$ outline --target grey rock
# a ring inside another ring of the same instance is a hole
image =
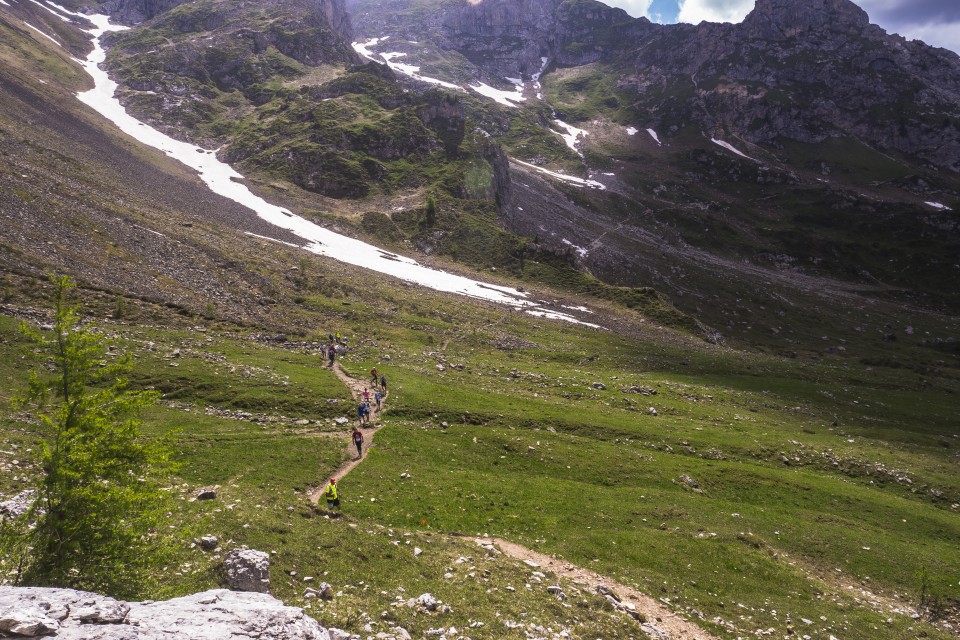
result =
[[[429,593],[423,593],[416,600],[416,604],[428,611],[433,611],[437,610],[440,604],[439,600]]]
[[[126,603],[95,594],[64,589],[0,587],[0,634],[33,637],[43,636],[66,640],[167,640],[171,638],[189,638],[193,640],[218,640],[241,637],[250,640],[331,640],[331,634],[300,609],[288,606],[266,594],[214,590],[161,602]]]
[[[228,585],[231,590],[264,593],[269,593],[269,555],[264,552],[250,549],[246,547],[240,547],[230,551],[224,559],[223,564]]]
[[[198,500],[209,500],[216,499],[217,495],[216,490],[211,488],[206,488],[198,492],[197,496],[196,496]]]
[[[600,382],[594,382],[592,385],[593,389],[604,390],[606,389],[606,385]]]
[[[218,544],[218,539],[216,536],[209,535],[203,536],[200,540],[199,545],[202,549],[207,550],[213,550],[217,548]]]
[[[34,501],[35,490],[25,490],[10,499],[0,503],[0,519],[5,518],[17,518],[28,510]]]

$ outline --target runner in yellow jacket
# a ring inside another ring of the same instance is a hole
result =
[[[340,505],[337,482],[335,477],[331,477],[329,482],[324,491],[324,496],[327,502],[328,508],[331,509]]]

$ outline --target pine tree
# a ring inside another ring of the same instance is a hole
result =
[[[51,278],[55,286],[55,318],[51,337],[23,325],[21,330],[39,346],[39,352],[47,357],[47,366],[31,373],[29,393],[19,404],[33,407],[45,430],[39,461],[43,472],[36,481],[35,500],[30,510],[16,521],[4,524],[3,540],[8,559],[16,563],[18,583],[27,585],[70,587],[100,592],[117,597],[134,597],[147,590],[146,569],[159,562],[168,546],[159,531],[168,498],[158,482],[169,470],[169,447],[163,442],[145,437],[140,431],[142,410],[156,401],[156,393],[130,391],[127,378],[132,363],[127,355],[112,362],[106,361],[104,339],[81,323],[78,306],[69,301],[74,285],[68,277]]]

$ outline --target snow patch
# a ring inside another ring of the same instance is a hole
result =
[[[937,202],[930,201],[926,201],[925,204],[939,210],[951,211],[951,208],[941,203]]]
[[[541,309],[530,309],[525,311],[531,316],[560,320],[596,329],[605,329],[602,326],[595,324],[579,320],[571,315],[560,312],[543,310]]]
[[[626,130],[627,135],[632,136],[634,136],[639,130],[634,127],[630,126],[632,127],[627,127]]]
[[[0,0],[0,4],[2,4],[9,7],[10,6],[12,6],[9,3],[4,0]]]
[[[381,38],[372,38],[365,42],[353,42],[351,45],[354,50],[360,55],[370,60],[379,62],[370,48],[375,46],[381,42],[389,39],[389,35]]]
[[[539,172],[570,184],[605,190],[606,186],[599,182],[592,180],[584,179],[556,172],[528,163],[515,159],[511,159],[511,161]]]
[[[527,99],[522,95],[523,91],[522,87],[518,87],[513,91],[506,91],[500,90],[480,82],[475,85],[468,85],[470,89],[503,105],[511,107],[516,107],[517,103],[525,101]]]
[[[388,52],[379,54],[386,64],[392,69],[416,80],[456,90],[463,91],[460,86],[433,78],[421,75],[419,66],[409,65],[393,61],[397,58],[406,56],[408,54],[401,52]]]
[[[543,100],[541,81],[540,80],[549,63],[549,58],[545,57],[541,57],[541,67],[539,71],[532,75],[533,86],[538,100]]]
[[[646,129],[647,133],[651,136],[658,145],[658,146],[662,146],[662,144],[660,140],[656,131],[651,128],[647,128],[649,129]]]
[[[507,77],[506,80],[511,83],[517,86],[523,87],[524,83],[522,79],[520,78],[511,78]]]
[[[565,238],[562,239],[563,244],[567,245],[573,248],[580,257],[584,257],[588,255],[589,251],[582,247],[576,245],[571,242]]]
[[[594,313],[586,307],[582,306],[578,306],[560,305],[564,308],[587,313]]]
[[[31,24],[27,22],[24,22],[25,25],[51,41],[58,46],[62,48],[62,44],[49,35]]]
[[[571,125],[554,118],[553,122],[559,127],[565,130],[566,133],[555,132],[563,138],[567,146],[582,156],[582,154],[577,145],[580,136],[586,136],[588,132],[582,129],[577,128]]]
[[[719,140],[714,138],[710,138],[712,142],[732,152],[741,157],[757,162],[756,160],[750,157],[738,150],[730,144],[724,141]]]
[[[449,292],[508,305],[539,317],[545,317],[602,329],[597,325],[580,321],[571,315],[545,309],[543,303],[528,299],[528,293],[513,288],[485,283],[424,266],[409,258],[388,252],[355,239],[342,236],[293,214],[287,209],[269,203],[253,193],[242,183],[243,177],[228,165],[218,160],[214,151],[176,140],[129,116],[115,96],[117,86],[99,66],[106,56],[100,38],[105,32],[122,30],[128,28],[110,24],[108,16],[74,14],[89,20],[95,26],[87,32],[94,36],[93,50],[84,61],[78,61],[94,81],[94,89],[77,94],[77,98],[108,119],[124,132],[142,143],[161,150],[169,156],[194,169],[211,191],[249,208],[260,218],[280,228],[288,230],[304,240],[303,249],[349,264],[363,267],[439,291]]]

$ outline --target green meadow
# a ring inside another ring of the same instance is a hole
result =
[[[280,333],[136,304],[144,312],[122,323],[109,318],[107,296],[83,292],[113,352],[134,355],[133,386],[158,390],[164,396],[144,417],[149,434],[175,434],[177,470],[168,485],[176,506],[168,515],[170,531],[179,538],[176,562],[159,566],[143,597],[180,595],[221,585],[218,563],[225,551],[242,544],[272,553],[271,592],[328,624],[357,633],[386,632],[397,625],[422,638],[430,629],[455,627],[471,638],[524,638],[532,625],[582,638],[644,638],[638,625],[587,589],[479,548],[464,536],[489,535],[512,541],[636,587],[722,638],[766,636],[854,639],[952,638],[944,626],[960,599],[960,502],[957,368],[942,364],[922,381],[897,369],[869,366],[854,358],[780,358],[741,347],[711,345],[691,335],[645,322],[634,312],[601,307],[597,322],[617,328],[598,330],[511,313],[496,307],[374,281],[361,284],[345,296],[313,296],[298,309],[301,328]],[[350,339],[343,370],[360,379],[375,365],[389,378],[388,410],[366,460],[341,481],[342,509],[336,518],[310,503],[306,496],[352,455],[346,439],[356,414],[348,390],[324,364],[315,349],[326,332],[339,331]],[[30,458],[44,432],[29,412],[4,412],[1,491],[12,496],[35,472]],[[12,382],[4,404],[25,385],[33,354],[8,309],[0,319],[0,374]],[[429,591],[451,609],[427,615],[403,603]],[[329,582],[337,595],[330,601],[304,598],[305,588]],[[191,542],[210,533],[221,541],[218,551],[203,552]],[[202,487],[217,487],[216,500],[195,500]],[[565,601],[546,592],[547,584],[561,584]],[[16,308],[42,310],[42,299]],[[929,607],[916,613],[922,595]]]

